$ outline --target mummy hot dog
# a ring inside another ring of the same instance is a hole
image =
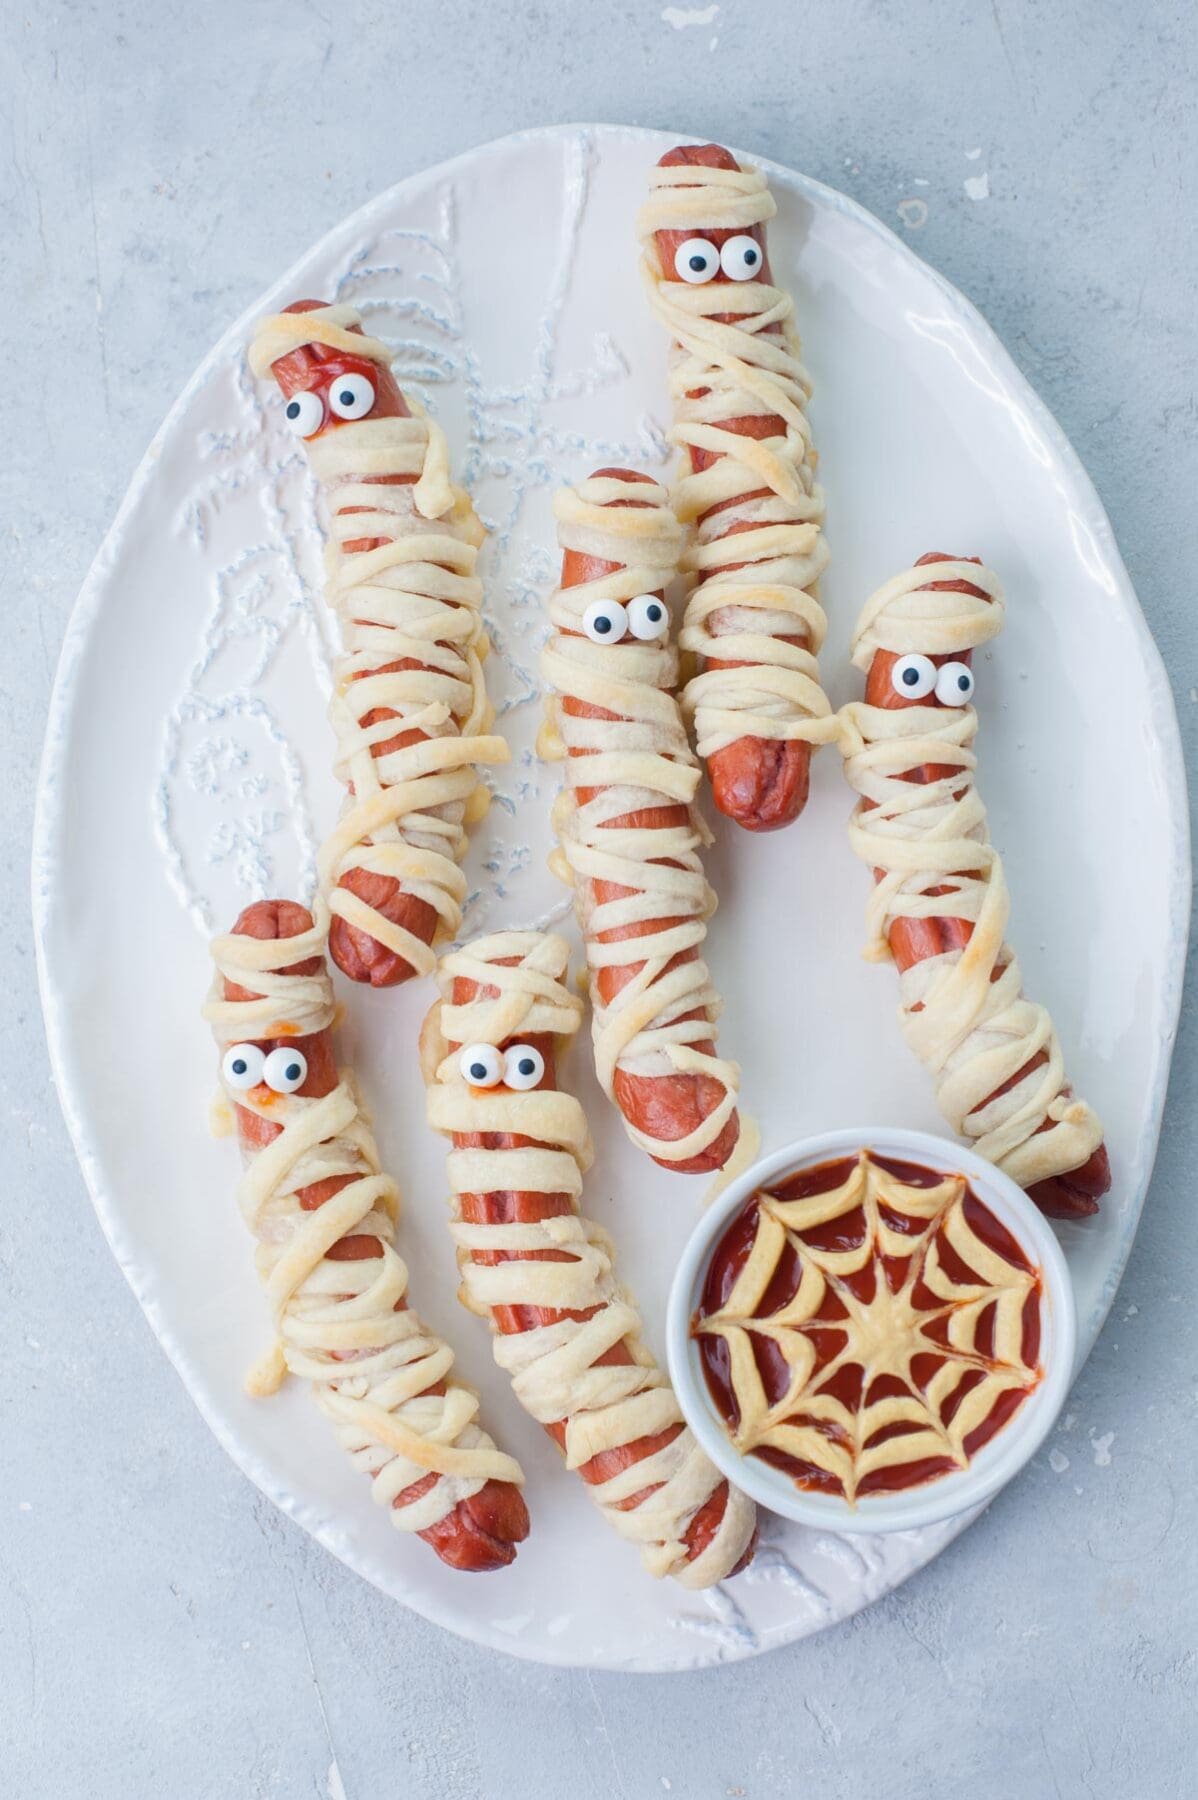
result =
[[[867,603],[855,631],[852,660],[867,674],[866,700],[841,709],[846,774],[860,796],[850,826],[853,849],[875,873],[866,955],[895,960],[901,975],[901,1022],[906,1039],[935,1077],[939,1105],[953,1126],[1029,1192],[1050,1216],[1091,1215],[1111,1181],[1101,1122],[1067,1085],[1060,1046],[1048,1012],[1024,997],[1018,962],[1003,937],[1010,907],[1001,859],[988,840],[985,809],[974,786],[976,729],[971,652],[1001,630],[1005,606],[999,579],[973,559],[956,560],[934,552],[878,590]]]
[[[434,941],[456,934],[466,885],[459,866],[467,825],[486,809],[475,765],[507,760],[504,739],[490,734],[492,715],[480,668],[487,649],[475,563],[483,532],[466,495],[450,483],[444,435],[400,391],[391,373],[389,349],[364,333],[353,308],[302,302],[260,323],[249,356],[255,375],[273,373],[286,399],[288,425],[303,439],[332,516],[327,593],[341,620],[343,651],[337,660],[330,716],[337,738],[336,772],[349,791],[344,816],[321,850],[320,873],[332,914],[329,951],[350,979],[387,987],[435,967]]]
[[[671,337],[672,439],[682,450],[682,471],[673,499],[681,521],[697,528],[681,564],[694,580],[680,642],[702,665],[683,694],[719,809],[750,831],[773,830],[795,819],[806,803],[811,747],[836,735],[816,660],[826,630],[817,581],[829,557],[821,529],[825,506],[805,411],[812,389],[791,324],[793,300],[772,284],[763,228],[776,209],[761,171],[743,166],[718,145],[675,148],[652,173],[650,197],[637,220],[649,303]]]
[[[486,937],[444,957],[437,975],[443,998],[427,1020],[421,1044],[431,1126],[453,1139],[449,1168],[464,1303],[492,1323],[495,1360],[508,1371],[521,1404],[549,1431],[613,1528],[639,1548],[646,1568],[696,1589],[734,1574],[751,1553],[755,1522],[753,1505],[728,1485],[695,1442],[666,1378],[642,1341],[639,1313],[615,1281],[610,1243],[602,1229],[580,1215],[579,1198],[592,1147],[579,1101],[556,1087],[555,1051],[578,1030],[582,1005],[565,985],[568,951],[563,939],[534,932],[505,932]]]
[[[356,1468],[372,1477],[372,1493],[400,1530],[418,1533],[453,1568],[488,1571],[511,1563],[528,1529],[520,1466],[477,1425],[478,1397],[452,1376],[453,1353],[407,1306],[408,1270],[393,1244],[400,1202],[395,1184],[382,1170],[350,1073],[336,1068],[331,1027],[335,1005],[323,951],[326,923],[289,900],[252,905],[211,948],[217,971],[205,1012],[222,1052],[221,1085],[233,1109],[246,1167],[239,1190],[240,1210],[258,1242],[256,1263],[274,1312],[278,1338],[272,1357],[250,1377],[251,1392],[271,1393],[288,1372],[306,1378]]]
[[[664,490],[645,476],[622,470],[601,470],[577,488],[562,489],[554,499],[563,554],[562,584],[548,603],[554,631],[542,656],[542,673],[551,692],[539,747],[544,756],[562,759],[566,784],[553,810],[562,856],[554,865],[571,883],[590,968],[595,1058],[600,1083],[624,1115],[629,1136],[663,1166],[691,1174],[724,1167],[738,1142],[737,1066],[715,1055],[714,1035],[720,1005],[701,952],[714,901],[698,852],[711,839],[692,802],[700,778],[673,692],[678,669],[663,592],[674,572],[679,533]]]

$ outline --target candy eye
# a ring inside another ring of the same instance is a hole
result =
[[[285,405],[284,414],[289,430],[299,438],[308,438],[315,434],[324,422],[324,408],[319,395],[311,391],[301,391],[292,395]]]
[[[518,1044],[507,1049],[504,1058],[504,1081],[509,1088],[522,1091],[536,1088],[544,1075],[544,1059],[538,1050],[528,1044]]]
[[[936,687],[938,670],[928,657],[916,654],[901,657],[894,665],[891,674],[892,685],[896,693],[907,699],[922,699],[931,694]]]
[[[281,1094],[289,1094],[298,1090],[306,1079],[308,1071],[307,1061],[304,1055],[293,1047],[280,1046],[271,1051],[265,1060],[263,1074],[267,1085],[274,1091]]]
[[[639,640],[649,642],[664,638],[668,634],[670,623],[668,611],[663,601],[653,595],[646,594],[637,596],[630,601],[627,608],[628,625],[634,637]]]
[[[263,1082],[265,1060],[263,1051],[252,1043],[230,1045],[222,1060],[222,1074],[225,1084],[237,1091],[247,1091]]]
[[[629,621],[624,605],[615,601],[595,601],[587,608],[582,621],[584,633],[595,642],[602,644],[614,644],[622,640],[627,633]]]
[[[504,1060],[499,1050],[491,1044],[479,1043],[467,1047],[461,1052],[458,1063],[459,1071],[464,1080],[473,1086],[487,1088],[499,1085],[504,1076]]]
[[[365,417],[374,406],[376,395],[374,386],[366,376],[354,373],[336,378],[330,386],[328,396],[331,409],[338,417],[348,420],[355,420]]]
[[[702,284],[711,281],[720,268],[720,253],[710,241],[697,237],[686,240],[675,253],[674,264],[676,272],[683,281],[692,284]]]
[[[720,266],[729,279],[740,282],[751,280],[759,273],[762,265],[762,252],[758,243],[750,235],[737,235],[725,241],[720,252]]]
[[[938,669],[935,692],[938,699],[944,706],[957,707],[967,705],[972,697],[975,685],[973,673],[969,666],[959,661],[954,661],[943,665]]]

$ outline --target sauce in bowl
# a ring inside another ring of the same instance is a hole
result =
[[[692,1326],[711,1398],[736,1449],[784,1472],[801,1488],[848,1500],[917,1487],[962,1468],[1007,1425],[1041,1381],[1044,1274],[963,1177],[866,1152],[805,1168],[754,1193],[716,1243]]]

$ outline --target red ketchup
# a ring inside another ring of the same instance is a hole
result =
[[[964,1178],[865,1151],[799,1171],[753,1194],[717,1241],[692,1327],[713,1402],[737,1448],[789,1474],[799,1488],[848,1499],[914,1488],[961,1468],[1002,1430],[1039,1383],[1044,1274]]]

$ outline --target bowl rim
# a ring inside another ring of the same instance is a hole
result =
[[[666,1328],[668,1369],[684,1417],[704,1451],[733,1484],[774,1513],[817,1529],[856,1533],[911,1530],[980,1508],[1024,1467],[1043,1443],[1061,1411],[1073,1379],[1077,1349],[1074,1295],[1068,1266],[1048,1220],[1009,1176],[964,1145],[928,1132],[892,1126],[858,1126],[807,1135],[761,1157],[730,1181],[697,1223],[679,1258],[667,1303]],[[861,1149],[921,1162],[946,1173],[961,1173],[1044,1272],[1042,1381],[1009,1423],[962,1469],[915,1488],[863,1498],[851,1507],[843,1498],[801,1490],[783,1473],[734,1447],[709,1395],[690,1326],[715,1245],[734,1216],[758,1188],[781,1175]]]

